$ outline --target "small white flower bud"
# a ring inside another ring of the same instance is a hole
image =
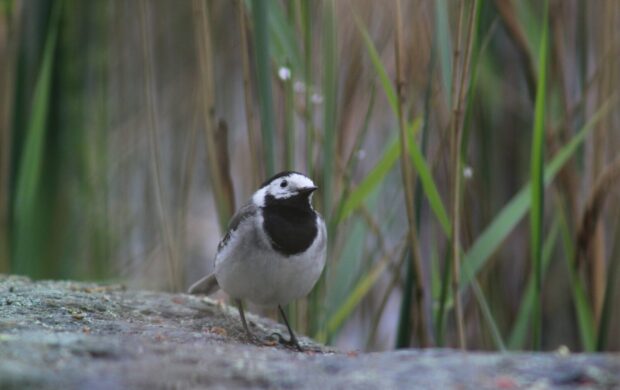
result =
[[[463,175],[465,179],[471,179],[473,176],[473,171],[472,167],[468,166],[465,166],[463,170]]]
[[[291,72],[289,68],[285,67],[280,67],[278,71],[278,75],[279,77],[282,81],[286,81],[290,79],[291,77]]]

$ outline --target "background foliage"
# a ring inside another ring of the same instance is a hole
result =
[[[328,266],[312,295],[287,308],[298,330],[339,346],[372,350],[411,346],[455,346],[474,349],[554,349],[563,344],[574,350],[619,350],[620,213],[617,184],[620,178],[620,104],[618,100],[620,40],[620,5],[617,1],[403,0],[172,1],[158,0],[0,0],[0,272],[25,274],[35,278],[67,278],[123,281],[135,287],[180,291],[211,268],[214,250],[229,217],[267,175],[288,168],[308,173],[322,187],[314,201],[327,220],[330,240]]]

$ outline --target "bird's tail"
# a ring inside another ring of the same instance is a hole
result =
[[[218,283],[214,273],[211,273],[198,281],[191,286],[188,290],[188,294],[202,294],[209,295],[217,291],[220,287]]]

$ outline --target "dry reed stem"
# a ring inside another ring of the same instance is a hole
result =
[[[471,59],[471,53],[473,45],[473,30],[475,23],[475,12],[478,1],[472,1],[469,14],[464,57],[460,75],[457,79],[458,64],[461,48],[461,37],[464,13],[464,0],[461,3],[457,35],[457,43],[455,47],[453,72],[453,85],[460,81],[458,90],[453,86],[453,106],[451,140],[452,176],[451,233],[451,251],[453,272],[452,273],[452,286],[454,297],[455,311],[459,348],[466,349],[466,345],[462,305],[460,297],[460,228],[461,192],[461,158],[460,153],[462,148],[464,119],[463,115],[466,93],[468,89],[467,80],[469,80],[469,70]]]
[[[262,155],[260,142],[256,139],[255,120],[252,99],[252,89],[250,75],[250,67],[245,8],[242,0],[237,0],[236,3],[241,43],[242,70],[243,74],[244,100],[247,131],[249,144],[250,158],[251,185],[253,189],[259,185],[263,170],[261,165],[262,161],[257,158]]]
[[[314,144],[315,140],[312,104],[312,93],[311,89],[312,81],[312,35],[311,26],[312,22],[311,13],[311,0],[303,0],[303,6],[308,19],[306,22],[307,26],[303,30],[304,65],[304,80],[305,84],[304,101],[304,109],[303,114],[306,137],[306,148],[305,152],[306,174],[313,178],[314,174]]]
[[[466,349],[466,344],[464,332],[464,323],[462,305],[459,286],[460,276],[460,234],[459,230],[460,224],[459,212],[460,200],[460,144],[459,140],[463,138],[460,133],[459,118],[460,100],[457,95],[458,74],[459,64],[461,52],[461,34],[464,15],[464,0],[461,0],[459,8],[459,17],[457,27],[457,37],[453,55],[451,99],[453,107],[452,108],[450,140],[450,155],[452,163],[451,216],[451,246],[450,244],[452,275],[451,282],[454,304],[456,325],[458,344],[459,348]],[[464,77],[463,73],[460,78]]]
[[[555,70],[551,75],[555,80],[560,90],[560,94],[564,115],[564,119],[561,126],[554,130],[551,126],[547,128],[546,135],[552,154],[560,148],[571,136],[574,132],[574,125],[572,121],[566,120],[572,106],[571,100],[574,100],[568,92],[570,87],[567,84],[567,70],[562,60],[567,58],[567,52],[564,41],[564,36],[565,26],[562,20],[566,17],[565,12],[565,8],[563,3],[557,3],[550,12],[550,25],[552,29],[553,37],[553,45],[551,45],[551,53],[553,57],[551,65]],[[568,204],[571,226],[576,226],[578,213],[577,192],[578,184],[577,169],[575,160],[571,158],[560,172],[558,176],[558,182],[562,193]]]
[[[401,270],[407,257],[406,255],[406,251],[403,250],[397,264],[392,267],[393,275],[380,301],[379,308],[376,312],[371,325],[371,329],[366,346],[367,351],[371,346],[372,341],[376,338],[376,334],[378,330],[378,326],[380,322],[390,297],[395,288],[400,284],[401,276]]]
[[[589,258],[587,264],[587,272],[589,279],[589,293],[592,304],[595,321],[598,326],[602,311],[606,281],[605,272],[605,239],[602,221],[598,220],[593,232],[593,236],[589,242]],[[593,136],[592,165],[592,177],[599,177],[604,168],[607,157],[607,146],[611,134],[607,134],[611,130],[609,116],[605,116],[599,124],[599,130]],[[600,41],[603,48],[613,46],[615,27],[612,1],[608,0],[602,6],[604,10],[604,15],[600,25]],[[612,88],[614,76],[613,61],[603,63],[603,72],[600,82],[598,97],[599,102],[604,102],[613,92]]]
[[[620,182],[620,155],[609,165],[605,168],[596,181],[594,186],[587,199],[584,210],[582,214],[576,236],[576,247],[574,263],[576,268],[584,266],[588,263],[587,258],[590,253],[592,243],[595,238],[595,232],[600,220],[600,215],[607,197],[612,191],[614,186]]]
[[[513,41],[517,49],[525,70],[525,75],[529,93],[532,102],[535,101],[537,81],[537,73],[533,58],[524,32],[515,11],[514,6],[510,0],[495,0],[496,8],[502,19],[507,30],[509,36]]]
[[[217,153],[217,168],[219,171],[220,185],[224,194],[230,205],[230,210],[235,210],[234,188],[230,172],[230,158],[228,150],[228,127],[225,121],[219,120],[215,135],[215,145]]]
[[[180,194],[180,205],[178,214],[176,242],[178,243],[178,254],[180,259],[185,258],[186,248],[187,218],[190,199],[190,192],[193,181],[195,166],[197,143],[199,107],[196,105],[193,111],[191,126],[187,141],[186,150],[184,155],[182,171],[183,177],[181,181]],[[181,281],[185,280],[185,275],[184,268],[180,266],[179,273],[179,278]],[[197,103],[197,90],[195,90],[192,101]]]
[[[422,265],[415,221],[415,216],[413,182],[413,174],[409,160],[406,124],[404,110],[405,94],[402,60],[402,32],[401,9],[401,0],[396,0],[396,26],[395,49],[396,73],[396,85],[398,100],[398,112],[399,130],[401,150],[401,171],[404,188],[405,200],[408,223],[408,243],[411,251],[412,265],[415,271],[416,283],[415,301],[418,321],[417,333],[420,345],[423,348],[429,346],[429,342],[427,328],[427,319],[425,307],[425,297],[422,270]]]
[[[219,166],[217,131],[215,120],[214,81],[212,60],[213,54],[208,9],[207,4],[200,0],[193,0],[196,43],[200,66],[200,86],[203,108],[203,115],[209,174],[211,183],[211,188],[215,196],[216,208],[218,215],[220,230],[225,230],[234,208],[234,198],[225,182],[225,178]]]
[[[156,111],[157,105],[157,100],[153,62],[151,34],[148,30],[148,14],[149,10],[146,0],[140,1],[140,24],[142,36],[143,60],[145,64],[145,92],[147,100],[147,116],[150,156],[151,173],[155,184],[155,195],[157,206],[161,232],[164,239],[164,245],[171,278],[171,289],[174,291],[178,290],[180,282],[177,277],[177,270],[178,264],[177,257],[177,253],[174,246],[174,242],[168,221],[161,179],[159,133],[159,129]]]

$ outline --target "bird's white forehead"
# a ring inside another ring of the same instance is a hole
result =
[[[314,182],[306,176],[296,173],[290,173],[290,174],[276,178],[261,188],[253,195],[252,199],[253,203],[260,207],[264,206],[266,196],[271,195],[278,199],[287,198],[295,194],[297,190],[304,188],[313,187],[315,186]],[[281,187],[281,183],[285,180],[287,181],[287,187]]]
[[[279,189],[282,179],[288,180],[289,185],[293,184],[291,188],[295,188],[295,189],[311,187],[315,186],[314,182],[306,176],[297,173],[293,173],[288,175],[284,176],[273,181],[269,186],[276,185]]]

